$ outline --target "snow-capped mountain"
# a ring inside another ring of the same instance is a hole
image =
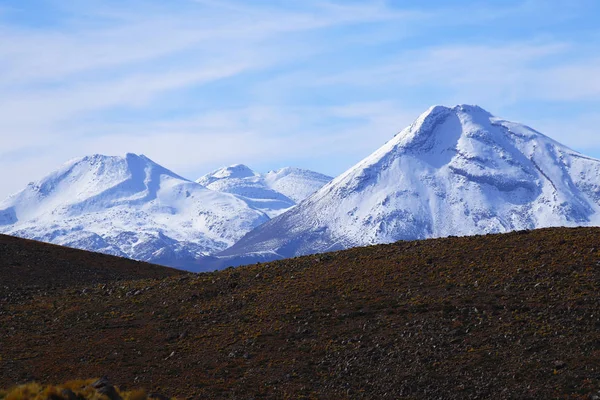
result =
[[[283,194],[297,203],[299,203],[314,193],[326,184],[330,182],[333,178],[313,171],[298,168],[286,167],[275,171],[271,171],[264,175],[264,182],[270,188]]]
[[[260,174],[241,164],[237,164],[229,167],[219,169],[201,177],[196,182],[212,190],[234,194],[246,201],[249,206],[262,211],[272,218],[286,211],[319,189],[334,178],[311,171],[297,168],[286,167],[275,171],[271,171],[266,174]]]
[[[222,250],[230,246],[246,233],[269,219],[264,213],[251,207],[243,200],[234,195],[210,190],[197,183],[185,179],[142,156],[127,154],[124,158],[96,155],[74,160],[37,182],[29,184],[25,189],[0,203],[0,233],[8,234],[88,250],[106,253],[173,266],[186,267],[201,256]]]
[[[451,108],[436,106],[429,109],[412,124],[371,155],[321,189],[296,207],[250,232],[233,246],[219,254],[222,265],[230,265],[321,252],[363,245],[424,238],[493,233],[556,226],[600,225],[600,161],[580,154],[526,126],[497,118],[477,106],[462,105]]]

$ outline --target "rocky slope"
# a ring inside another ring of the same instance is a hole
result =
[[[108,375],[116,386],[141,388],[183,398],[238,399],[262,398],[383,399],[592,399],[600,394],[600,228],[554,228],[535,231],[483,236],[437,239],[366,247],[203,274],[188,274],[156,280],[89,282],[62,288],[11,288],[0,290],[0,389],[35,380],[48,384],[77,378]]]

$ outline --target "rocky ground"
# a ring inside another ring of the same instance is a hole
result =
[[[256,399],[262,398],[493,399],[594,399],[600,394],[600,228],[562,228],[497,235],[404,242],[304,257],[204,274],[189,274],[131,280],[72,279],[72,283],[46,289],[23,284],[4,284],[6,266],[2,266],[0,301],[0,388],[34,380],[47,383],[107,375],[119,388],[139,388],[178,397]],[[33,267],[50,263],[42,257],[27,264]],[[98,255],[92,255],[79,267],[94,264]],[[66,263],[56,273],[71,274]]]

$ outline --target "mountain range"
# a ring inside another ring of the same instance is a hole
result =
[[[110,157],[97,155],[74,160],[0,204],[0,233],[112,254],[192,270],[205,270],[402,240],[495,233],[555,226],[584,226],[600,224],[600,161],[578,153],[527,126],[498,118],[478,106],[461,105],[453,107],[434,106],[372,154],[333,180],[315,172],[290,167],[260,175],[241,163],[216,170],[192,182],[142,156]]]
[[[201,257],[218,252],[232,245],[246,233],[267,221],[275,212],[263,204],[256,206],[262,199],[257,193],[254,199],[229,193],[236,192],[234,180],[220,175],[221,189],[212,190],[198,183],[186,179],[159,165],[143,155],[128,154],[124,157],[93,155],[71,161],[37,182],[31,183],[23,190],[0,203],[0,233],[87,250],[126,257],[186,269]],[[273,187],[286,187],[286,182],[291,180],[299,186],[297,190],[285,192],[297,199],[328,179],[323,175],[297,169],[285,169],[267,174],[263,180]],[[274,198],[284,199],[277,210],[281,212],[295,205],[295,201],[271,188],[269,194]],[[216,189],[217,181],[209,185]],[[250,175],[250,169],[243,167]]]

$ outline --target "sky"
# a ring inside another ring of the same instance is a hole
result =
[[[223,166],[242,163],[262,173],[285,166],[301,167],[336,176],[370,154],[432,105],[477,104],[499,117],[523,123],[587,155],[600,156],[600,0],[432,0],[424,1],[360,0],[0,0],[0,200],[77,157],[98,153],[110,155],[143,154],[190,180]]]

